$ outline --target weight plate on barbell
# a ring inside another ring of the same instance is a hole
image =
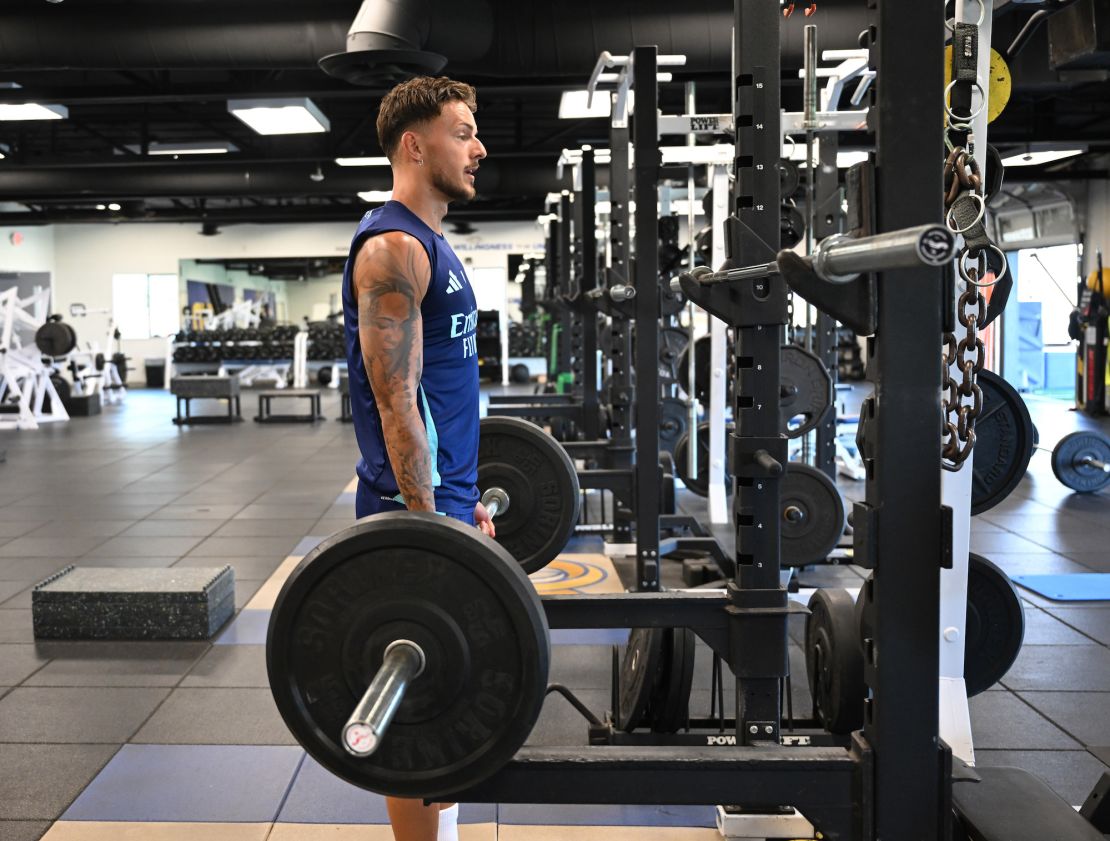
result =
[[[1002,678],[1013,664],[1019,653],[1024,639],[1024,613],[1018,592],[1005,572],[981,555],[969,552],[965,637],[964,674],[967,696],[971,697],[990,688]]]
[[[578,522],[581,496],[577,472],[567,453],[555,440],[536,425],[520,418],[490,416],[482,419],[480,425],[477,486],[481,494],[491,487],[500,487],[509,495],[509,509],[496,517],[497,541],[513,555],[525,572],[531,573],[543,568],[561,552],[571,537]]]
[[[807,678],[813,701],[814,716],[831,733],[846,734],[862,727],[866,689],[854,600],[845,589],[818,589],[811,597],[808,604],[810,611],[805,624],[805,651]]]
[[[799,346],[791,344],[782,346],[780,353],[780,404],[781,430],[788,438],[797,438],[815,429],[831,402],[833,386],[831,376],[821,360],[814,354]]]
[[[972,472],[971,514],[975,515],[985,512],[1001,502],[1011,493],[1024,476],[1033,451],[1033,427],[1028,409],[1020,395],[1007,381],[997,374],[987,370],[979,371],[977,382],[983,394],[981,413],[974,423],[975,443],[972,455]]]
[[[703,497],[708,496],[709,480],[709,422],[704,422],[698,425],[697,446],[697,473],[693,476],[689,475],[687,452],[690,437],[688,432],[676,442],[674,456],[677,475],[691,492]],[[726,464],[725,477],[726,489],[731,488],[731,477]],[[725,429],[726,443],[728,434],[734,430],[734,424],[727,424]],[[726,461],[727,459],[727,443],[726,445]]]
[[[800,463],[789,463],[780,483],[781,537],[781,563],[785,566],[804,566],[825,561],[843,535],[846,519],[844,502],[835,484],[826,474],[814,467]]]
[[[1110,474],[1099,467],[1085,462],[1086,458],[1110,465],[1110,440],[1100,433],[1092,431],[1077,431],[1064,436],[1057,444],[1052,453],[1051,463],[1053,471],[1058,480],[1071,490],[1082,493],[1096,492],[1110,485]]]
[[[654,695],[659,681],[664,658],[664,628],[635,628],[630,631],[628,642],[621,655],[620,676],[618,690],[618,709],[614,711],[616,727],[629,733],[644,724],[649,703]]]
[[[523,745],[542,709],[550,660],[549,630],[541,603],[522,570],[504,549],[472,527],[431,513],[405,511],[374,515],[328,538],[308,553],[283,585],[270,616],[266,653],[270,686],[280,714],[298,742],[327,770],[356,786],[390,796],[414,798],[438,797],[477,784],[501,768]],[[368,757],[354,758],[341,746],[342,729],[382,661],[385,646],[397,639],[410,639],[424,650],[425,671],[411,683],[377,751]]]
[[[56,320],[49,320],[36,330],[35,337],[35,344],[43,355],[53,358],[65,357],[77,347],[77,337],[73,328],[64,322]]]

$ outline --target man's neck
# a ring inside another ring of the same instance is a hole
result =
[[[420,184],[395,184],[392,193],[392,199],[402,204],[438,234],[442,234],[442,221],[448,210],[448,202],[435,190],[430,185]]]

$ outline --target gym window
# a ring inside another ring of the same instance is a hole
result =
[[[113,314],[123,339],[146,339],[174,334],[178,328],[180,299],[177,275],[118,274],[113,276]]]

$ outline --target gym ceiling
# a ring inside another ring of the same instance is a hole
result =
[[[31,103],[63,107],[65,118],[0,122],[0,225],[64,222],[171,221],[206,223],[209,233],[234,223],[353,221],[369,206],[357,193],[390,189],[389,168],[381,166],[339,166],[336,158],[381,156],[373,127],[378,102],[393,83],[415,72],[441,72],[475,84],[479,93],[478,130],[490,153],[478,176],[478,198],[450,214],[454,221],[529,219],[544,211],[544,195],[569,185],[557,178],[555,162],[563,148],[609,145],[605,118],[559,119],[561,93],[584,88],[601,50],[624,55],[636,44],[657,44],[662,54],[684,54],[687,60],[660,89],[663,113],[682,113],[685,82],[695,81],[699,113],[728,112],[731,3],[715,0],[528,3],[517,0],[298,0],[7,0],[0,5],[0,108]],[[1009,170],[1008,180],[1079,180],[1107,177],[1096,155],[1110,148],[1109,0],[1078,0],[1102,25],[1086,53],[1054,68],[1049,39],[1051,13],[1077,14],[1069,0],[1033,3],[1002,0],[995,5],[993,46],[1003,52],[1017,43],[1010,60],[1013,88],[1008,107],[990,127],[991,141],[1005,154],[1031,149],[1077,147],[1087,152],[1061,162]],[[817,23],[819,49],[858,47],[867,20],[864,0],[819,0],[814,16],[803,17],[804,1],[782,25],[784,107],[799,111],[802,26]],[[307,98],[324,117],[329,130],[310,134],[261,135],[229,112],[229,101]],[[182,144],[227,148],[223,154],[154,154]],[[863,148],[868,138],[844,133],[841,146]],[[358,14],[362,34],[348,48],[347,34]]]

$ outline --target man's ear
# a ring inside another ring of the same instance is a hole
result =
[[[422,143],[422,138],[414,131],[410,130],[403,133],[400,142],[400,151],[404,158],[414,163],[424,161],[424,151]]]

